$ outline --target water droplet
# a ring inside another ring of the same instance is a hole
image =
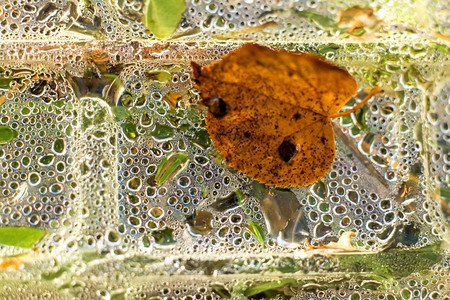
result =
[[[153,207],[149,212],[151,217],[156,220],[161,219],[164,215],[164,210],[162,208],[158,207]]]
[[[109,231],[107,235],[107,239],[108,243],[112,244],[113,245],[118,245],[120,242],[120,236],[117,232],[113,231]]]
[[[38,162],[41,166],[48,166],[52,164],[55,158],[55,156],[51,154],[50,155],[46,155],[41,157]]]
[[[141,187],[142,186],[142,182],[140,178],[136,177],[134,177],[127,182],[127,186],[130,190],[134,191],[138,191]]]
[[[148,127],[152,125],[153,123],[153,118],[146,112],[144,112],[141,117],[140,120],[140,122],[141,126],[146,127]]]
[[[188,217],[188,221],[189,231],[192,235],[207,235],[212,229],[212,221],[213,217],[212,213],[209,212],[204,210],[197,210],[192,216]]]
[[[53,152],[58,155],[60,155],[65,153],[66,145],[64,140],[62,139],[56,139],[53,143]]]
[[[50,186],[50,189],[51,193],[55,194],[59,194],[63,191],[64,187],[63,185],[59,183],[55,183]]]
[[[35,186],[39,184],[41,180],[41,178],[39,174],[35,172],[31,172],[33,173],[30,173],[29,177],[29,181],[30,185]]]
[[[8,126],[1,125],[0,128],[0,144],[5,144],[17,137],[18,135],[17,131],[14,130]]]
[[[348,190],[346,195],[346,199],[350,201],[352,204],[357,205],[359,202],[359,195],[356,191],[352,190]]]
[[[138,137],[139,136],[137,131],[136,126],[134,123],[122,123],[121,126],[123,132],[128,139],[132,141],[135,141]]]
[[[317,197],[324,199],[326,198],[328,194],[328,190],[327,186],[324,182],[320,181],[317,181],[311,188],[311,192]]]
[[[133,205],[139,205],[141,202],[141,200],[138,196],[134,195],[129,195],[127,196],[128,200],[128,204],[129,203]]]

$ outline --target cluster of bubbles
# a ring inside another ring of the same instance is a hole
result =
[[[1,176],[0,183],[1,199],[0,206],[2,226],[33,226],[56,229],[60,227],[66,213],[75,197],[73,192],[76,185],[74,174],[70,171],[74,160],[71,156],[70,139],[66,133],[74,116],[65,112],[69,100],[62,95],[64,88],[59,83],[49,80],[53,74],[47,74],[41,73],[32,77],[30,69],[11,69],[12,72],[22,72],[22,77],[15,81],[11,82],[11,89],[14,93],[7,94],[2,90],[2,95],[9,98],[0,108],[0,125],[4,128],[10,128],[16,132],[17,138],[0,147],[0,170]]]
[[[236,37],[244,39],[293,41],[304,40],[316,41],[318,37],[332,41],[338,41],[344,38],[354,37],[346,32],[353,22],[359,22],[350,18],[359,16],[349,13],[350,25],[346,23],[338,25],[336,16],[349,8],[347,3],[338,2],[324,6],[316,1],[303,1],[287,2],[272,0],[233,1],[205,0],[186,1],[186,8],[173,36],[189,41],[195,41],[214,38],[232,38]],[[0,12],[3,17],[0,26],[2,37],[9,40],[26,39],[38,40],[47,39],[69,40],[75,35],[81,38],[92,39],[105,38],[109,40],[128,38],[143,38],[155,41],[154,35],[142,24],[146,9],[144,1],[131,0],[106,2],[97,0],[75,1],[5,1],[0,7]],[[437,4],[428,8],[429,13],[434,14],[429,23],[424,26],[421,16],[417,14],[416,3],[411,1],[410,5],[380,5],[374,16],[359,7],[354,8],[366,14],[367,29],[365,34],[379,37],[373,31],[390,32],[380,36],[383,41],[396,42],[402,39],[411,39],[415,38],[405,28],[414,28],[420,23],[424,32],[440,32],[445,35],[445,21],[438,21],[446,16],[439,11],[446,11]],[[423,49],[419,46],[412,54],[419,55]]]
[[[133,240],[140,239],[140,248],[149,250],[149,239],[154,241],[155,251],[169,247],[172,251],[195,252],[213,247],[223,252],[244,243],[245,217],[230,209],[217,215],[212,208],[216,199],[230,197],[239,187],[238,175],[218,161],[222,158],[212,151],[211,142],[204,128],[204,110],[196,105],[198,96],[190,84],[190,73],[185,65],[173,70],[171,66],[145,66],[134,71],[126,71],[136,79],[128,81],[127,99],[122,98],[122,102],[130,112],[130,117],[119,121],[119,125],[135,123],[137,139],[133,139],[122,129],[118,134],[118,178],[120,183],[119,190],[119,214],[124,226],[121,233]],[[178,157],[184,157],[187,161],[178,167],[182,172],[178,174],[178,170],[161,182],[162,164],[176,164]],[[187,247],[183,232],[188,232],[191,236],[189,243],[194,243]],[[161,235],[169,235],[167,243],[162,243],[157,241]]]

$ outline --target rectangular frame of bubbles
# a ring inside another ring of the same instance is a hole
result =
[[[412,1],[408,3],[363,2],[356,6],[333,1],[328,3],[260,0],[191,0],[103,1],[88,0],[63,2],[43,1],[21,3],[5,0],[0,7],[0,297],[19,299],[222,299],[444,299],[448,298],[450,189],[449,184],[449,35],[444,4]]]

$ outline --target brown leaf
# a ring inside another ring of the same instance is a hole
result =
[[[206,123],[208,132],[215,146],[230,166],[263,183],[284,187],[308,185],[315,182],[329,171],[335,156],[334,131],[329,118],[341,116],[338,112],[357,91],[357,83],[348,72],[329,63],[312,54],[296,54],[284,51],[277,51],[255,44],[247,44],[225,56],[221,61],[202,68],[193,62],[193,73],[204,104],[209,107]]]

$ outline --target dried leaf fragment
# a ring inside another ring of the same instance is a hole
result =
[[[6,258],[0,259],[0,270],[4,270],[13,269],[18,270],[22,268],[24,264],[24,261],[19,258],[14,257],[12,258]]]
[[[315,182],[329,171],[335,155],[334,133],[330,118],[341,116],[338,112],[357,91],[357,83],[348,72],[312,54],[296,54],[283,51],[277,51],[255,44],[246,44],[227,55],[220,61],[205,67],[192,63],[196,86],[201,94],[203,104],[210,108],[206,120],[207,130],[214,145],[230,166],[263,183],[283,187],[308,185]]]
[[[353,236],[356,236],[356,233],[352,231],[347,231],[342,234],[338,241],[339,242],[331,242],[325,245],[320,244],[316,247],[311,245],[307,239],[305,242],[307,251],[319,249],[332,249],[346,251],[354,251],[358,249],[351,244],[351,240]]]
[[[353,34],[356,30],[365,28],[372,29],[376,28],[380,23],[381,21],[377,19],[372,8],[362,8],[357,5],[344,10],[339,11],[337,18],[338,25],[341,27],[348,27],[348,32]]]

